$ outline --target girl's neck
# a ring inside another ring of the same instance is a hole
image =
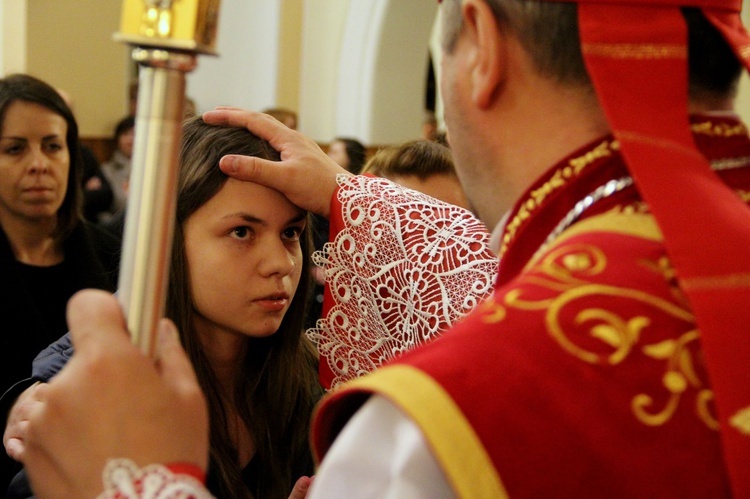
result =
[[[248,339],[240,335],[223,330],[196,312],[193,319],[195,327],[206,357],[225,397],[231,400],[234,396],[235,388],[241,366],[246,353]]]
[[[48,219],[31,221],[15,219],[6,219],[2,221],[2,227],[8,239],[16,260],[26,264],[40,266],[50,266],[60,263],[64,260],[64,254],[62,242],[54,234],[57,223],[57,218],[53,217]]]

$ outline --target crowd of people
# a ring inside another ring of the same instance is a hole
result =
[[[3,442],[8,455],[25,467],[13,480],[18,496],[67,497],[117,496],[134,490],[172,497],[750,497],[750,385],[746,368],[750,352],[743,330],[749,314],[750,135],[732,109],[750,38],[739,21],[740,3],[610,2],[530,2],[523,0],[442,0],[442,85],[449,146],[419,140],[375,153],[362,175],[299,132],[271,115],[222,107],[185,123],[168,303],[154,363],[131,345],[111,285],[82,285],[56,294],[60,304],[82,287],[101,288],[74,294],[66,311],[70,332],[34,360],[32,377],[2,397],[8,418]],[[8,268],[71,266],[77,257],[65,244],[87,225],[74,209],[82,170],[75,119],[53,88],[28,76],[0,79],[0,226],[8,242]],[[321,320],[304,336],[311,285],[311,214],[329,221],[327,241],[314,258],[326,284]],[[432,176],[454,187],[424,193]],[[467,209],[437,193],[461,193]],[[28,313],[13,327],[31,332]],[[8,382],[22,379],[26,358]]]

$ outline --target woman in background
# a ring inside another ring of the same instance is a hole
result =
[[[328,150],[328,156],[345,169],[351,173],[356,174],[360,173],[365,163],[367,155],[367,151],[364,145],[356,139],[343,137],[336,137],[330,144]]]
[[[19,74],[0,79],[0,312],[3,318],[0,335],[0,394],[10,389],[13,382],[30,377],[32,361],[36,354],[67,331],[65,312],[68,299],[77,291],[84,288],[114,289],[119,261],[119,240],[83,221],[81,214],[82,193],[80,183],[83,168],[76,121],[69,107],[53,87],[31,76]],[[5,492],[8,482],[18,467],[3,454],[1,462],[0,491]],[[13,400],[12,392],[2,399]]]
[[[456,173],[451,151],[447,146],[435,141],[422,139],[407,142],[378,150],[363,168],[362,173],[367,173],[388,179],[400,185],[418,191],[445,202],[464,208],[468,210],[470,206]]]

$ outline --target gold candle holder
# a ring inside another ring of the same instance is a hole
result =
[[[166,49],[182,50],[197,53],[215,54],[215,48],[220,0],[124,0],[123,5],[120,32],[115,35],[115,39],[136,46],[154,46]]]
[[[178,154],[181,137],[185,92],[185,74],[195,68],[198,54],[215,54],[216,29],[219,11],[219,0],[124,0],[123,5],[121,30],[114,38],[133,46],[132,57],[139,65],[138,103],[136,113],[133,158],[123,244],[118,294],[133,341],[148,355],[153,355],[155,335],[159,320],[164,314],[175,212],[178,171]]]

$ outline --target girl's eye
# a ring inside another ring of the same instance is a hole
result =
[[[292,241],[298,241],[300,240],[303,229],[302,227],[289,227],[284,230],[282,234],[285,239]]]
[[[251,234],[250,228],[243,226],[237,227],[233,229],[231,233],[232,237],[237,238],[235,239],[245,240],[249,238]]]
[[[52,142],[54,143],[51,143],[47,144],[47,148],[49,151],[56,152],[62,150],[63,148],[62,144]]]

